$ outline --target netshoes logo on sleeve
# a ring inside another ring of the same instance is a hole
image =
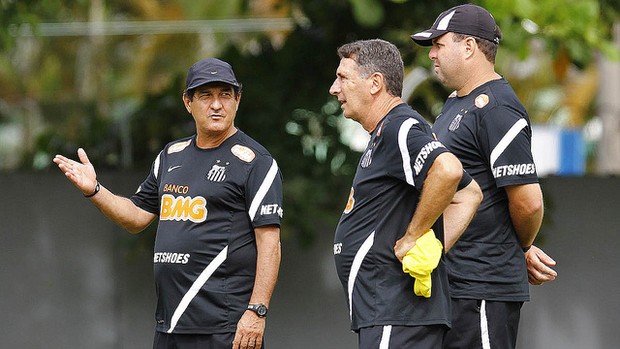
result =
[[[417,176],[422,169],[428,156],[435,150],[443,146],[444,145],[437,141],[433,141],[426,144],[420,151],[417,156],[414,165],[414,169]]]
[[[200,223],[205,221],[207,216],[206,199],[201,196],[193,197],[175,196],[168,194],[162,195],[161,205],[160,220],[189,221],[196,223]]]
[[[267,205],[262,205],[260,209],[260,215],[268,215],[277,214],[281,219],[283,215],[283,209],[277,204],[265,204]]]
[[[495,178],[507,176],[512,176],[531,175],[536,173],[536,169],[535,164],[531,163],[526,164],[518,164],[506,165],[500,166],[493,168],[493,174]]]

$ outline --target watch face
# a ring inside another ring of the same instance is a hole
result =
[[[256,311],[259,316],[262,317],[266,316],[267,312],[267,308],[266,306],[261,304],[257,307]]]
[[[263,304],[249,304],[248,307],[248,309],[253,311],[260,317],[265,317],[268,311],[268,308]]]

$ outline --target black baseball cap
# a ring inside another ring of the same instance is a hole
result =
[[[233,86],[239,88],[240,84],[237,80],[231,65],[221,60],[214,58],[207,58],[197,62],[190,67],[186,80],[186,91],[208,83],[217,82],[222,82]]]
[[[411,35],[411,38],[418,44],[422,46],[432,46],[432,40],[448,32],[452,32],[462,34],[475,36],[499,44],[500,38],[495,35],[495,30],[496,24],[492,15],[485,9],[479,6],[468,4],[453,7],[443,12],[439,15],[430,29]]]

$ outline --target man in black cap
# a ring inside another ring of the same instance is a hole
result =
[[[531,150],[531,126],[527,112],[507,81],[494,70],[495,58],[502,35],[492,15],[482,7],[467,4],[454,7],[440,14],[430,29],[412,35],[413,41],[423,46],[432,46],[428,56],[433,62],[434,70],[442,84],[455,91],[448,98],[432,129],[442,143],[459,158],[464,168],[478,183],[482,189],[484,198],[474,218],[462,236],[446,256],[452,302],[452,328],[447,335],[444,348],[515,348],[521,306],[529,297],[528,279],[531,284],[536,285],[555,279],[556,273],[551,267],[556,263],[540,249],[532,245],[540,228],[543,216],[543,199]]]
[[[154,271],[157,295],[155,349],[181,348],[261,348],[269,303],[276,282],[280,260],[280,221],[282,217],[282,184],[280,171],[275,161],[265,148],[233,125],[241,95],[241,87],[229,63],[209,57],[196,63],[189,70],[183,95],[184,105],[195,121],[196,134],[170,143],[158,154],[149,174],[133,196],[126,198],[113,194],[99,183],[94,168],[83,149],[78,149],[79,162],[57,155],[53,160],[74,185],[109,218],[132,233],[140,232],[157,218],[158,226],[154,250]]]

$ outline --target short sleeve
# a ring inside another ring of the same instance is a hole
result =
[[[282,199],[282,176],[278,166],[275,160],[269,156],[260,156],[250,171],[247,181],[246,194],[246,202],[248,206],[248,214],[254,227],[269,225],[280,225],[280,221],[283,216]]]
[[[468,171],[463,170],[463,173],[460,181],[457,187],[457,191],[462,189],[468,186],[473,180],[473,178],[466,172]]]
[[[488,160],[498,187],[510,185],[534,183],[538,181],[536,170],[531,149],[531,128],[528,120],[520,114],[513,111],[509,108],[500,106],[490,110],[482,120],[480,135],[481,149]]]
[[[410,185],[414,186],[417,190],[421,191],[425,179],[432,164],[439,154],[448,151],[442,143],[435,139],[429,129],[424,128],[428,125],[421,124],[417,119],[411,118],[405,120],[401,125],[398,132],[398,147],[402,160],[403,169],[402,173],[406,182]]]

